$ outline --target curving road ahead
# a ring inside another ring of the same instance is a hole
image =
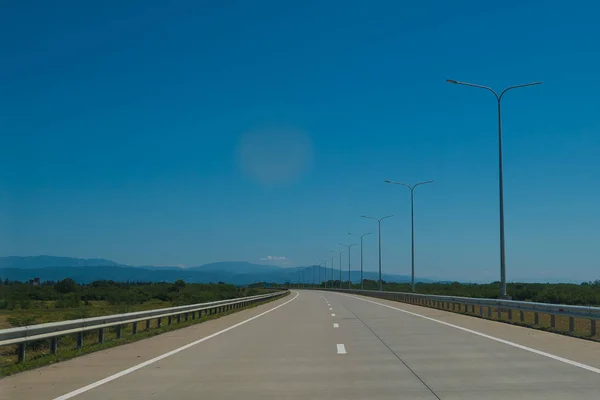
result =
[[[291,295],[281,300],[173,332],[0,380],[0,399],[67,399],[94,400],[117,399],[279,399],[529,399],[600,398],[600,344],[553,334],[412,305],[337,293],[310,291],[293,291]]]

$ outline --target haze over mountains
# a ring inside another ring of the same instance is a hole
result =
[[[97,280],[159,282],[165,281],[170,282],[180,279],[195,283],[224,282],[240,285],[245,285],[257,282],[275,282],[279,283],[303,281],[307,283],[313,281],[313,267],[283,267],[232,261],[214,263],[192,267],[164,266],[135,266],[119,264],[113,261],[102,259],[84,259],[64,257],[42,256],[21,257],[17,256],[0,257],[0,279],[27,281],[36,277],[44,281],[71,278],[80,283],[87,283]],[[387,281],[404,282],[410,281],[410,276],[384,274],[383,279]],[[320,271],[322,280],[331,279],[332,270],[320,267],[314,271],[316,277]],[[360,282],[360,271],[353,270],[350,275],[353,282]],[[364,279],[378,279],[378,273],[369,271],[364,273]],[[342,269],[342,280],[346,281],[348,277],[348,270]],[[333,270],[333,279],[339,279],[339,270]],[[430,280],[418,279],[423,282],[430,282]]]

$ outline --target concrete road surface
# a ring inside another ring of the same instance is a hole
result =
[[[119,399],[278,399],[478,399],[600,399],[600,344],[553,334],[412,305],[345,294],[313,291],[295,291],[285,299],[194,326],[123,346],[3,379],[0,383],[0,399],[65,399],[92,400]]]

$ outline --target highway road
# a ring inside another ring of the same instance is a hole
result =
[[[92,400],[119,399],[313,399],[546,399],[600,399],[600,344],[592,342],[432,309],[354,295],[314,291],[293,291],[286,298],[248,310],[137,342],[13,376],[0,380],[0,399],[65,399]]]

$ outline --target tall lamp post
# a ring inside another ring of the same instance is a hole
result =
[[[361,218],[364,218],[376,220],[378,222],[379,250],[379,258],[378,256],[379,262],[379,291],[382,291],[382,276],[381,255],[381,222],[385,219],[393,217],[393,215],[391,215],[379,218],[369,216],[361,215]]]
[[[340,278],[340,289],[342,289],[342,259],[343,251],[339,253],[339,269],[340,275],[339,280]]]
[[[361,271],[360,278],[361,290],[364,290],[363,281],[363,237],[371,234],[370,232],[368,233],[362,234],[358,234],[348,233],[348,235],[356,236],[360,237],[360,263]]]
[[[356,246],[356,244],[346,245],[348,244],[339,243],[340,246],[344,246],[348,248],[348,277],[349,281],[348,285],[348,289],[351,289],[351,248],[355,246]]]
[[[421,182],[417,183],[412,186],[408,184],[387,180],[384,182],[391,184],[401,185],[406,187],[410,189],[411,197],[411,288],[412,292],[415,292],[415,274],[414,261],[415,257],[414,236],[414,192],[415,188],[421,185],[428,184],[434,182],[433,180]]]
[[[331,286],[333,289],[334,281],[335,281],[334,276],[334,260],[336,256],[335,255],[330,257],[331,261],[331,272],[332,270],[331,278],[332,282]],[[334,252],[334,250],[331,250],[331,252]]]
[[[496,98],[497,102],[498,128],[499,174],[499,207],[500,229],[500,273],[501,277],[500,292],[500,298],[508,298],[506,288],[505,245],[504,220],[504,200],[503,177],[502,137],[501,108],[501,100],[506,92],[513,89],[537,85],[541,84],[543,82],[534,82],[518,85],[508,87],[498,94],[495,90],[487,86],[480,85],[448,79],[445,81],[449,83],[485,89],[493,93]]]

